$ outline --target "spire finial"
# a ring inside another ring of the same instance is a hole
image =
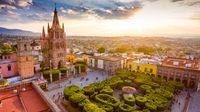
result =
[[[55,12],[57,12],[56,2],[55,5]]]
[[[58,15],[57,15],[56,2],[55,5],[55,9],[54,14],[52,27],[60,27],[59,22]]]

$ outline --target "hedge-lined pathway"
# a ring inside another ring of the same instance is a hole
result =
[[[65,86],[68,86],[73,84],[78,85],[81,87],[83,87],[92,83],[102,81],[109,78],[109,75],[107,73],[100,71],[94,70],[96,71],[88,72],[87,75],[74,78],[64,80],[59,83],[54,83],[48,84],[49,89],[50,88],[55,88],[50,91],[48,91],[46,92],[49,97],[55,102],[57,102],[57,101],[59,98],[59,96],[62,97],[63,91]],[[96,80],[96,77],[98,77],[98,80]],[[87,79],[89,80],[86,80]]]

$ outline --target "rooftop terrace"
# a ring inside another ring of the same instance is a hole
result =
[[[164,66],[174,67],[178,68],[191,69],[196,70],[200,70],[200,60],[196,59],[192,59],[180,58],[170,57],[168,57],[163,60],[161,65]]]
[[[2,104],[0,106],[0,112],[51,112],[51,110],[50,108],[40,95],[33,87],[31,84],[25,84],[27,85],[19,86],[18,86],[10,88],[4,90],[0,90],[0,100]]]

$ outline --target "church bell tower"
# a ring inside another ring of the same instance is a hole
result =
[[[34,76],[34,63],[31,51],[31,40],[24,39],[20,39],[18,40],[17,41],[17,66],[19,75],[23,78],[29,78]]]

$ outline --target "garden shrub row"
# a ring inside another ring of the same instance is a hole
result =
[[[71,102],[76,104],[81,108],[81,112],[159,112],[165,110],[170,105],[171,101],[171,99],[174,95],[175,90],[180,89],[184,87],[181,83],[174,81],[166,81],[162,79],[155,77],[152,78],[151,76],[143,74],[138,75],[134,75],[130,72],[128,72],[123,70],[116,73],[118,74],[107,80],[102,81],[97,83],[93,83],[85,87],[81,90],[80,87],[74,85],[66,87],[64,91],[65,98]],[[125,86],[135,86],[135,85],[143,92],[144,96],[139,96],[135,95],[131,96],[127,96],[123,97],[124,103],[125,104],[121,104],[119,100],[116,98],[112,96],[115,89],[120,89]],[[139,110],[132,108],[135,104],[140,107]],[[89,100],[86,96],[85,95],[89,96]]]
[[[114,97],[107,94],[97,94],[95,97],[95,99],[96,101],[101,103],[104,104],[109,105],[115,108],[119,106],[120,102],[118,99]]]
[[[135,104],[135,97],[133,96],[128,96],[124,97],[124,103],[129,105],[134,106]]]
[[[134,110],[135,109],[131,106],[126,104],[120,104],[119,107],[119,112],[130,112]]]
[[[102,93],[104,93],[109,95],[113,95],[113,91],[114,92],[112,88],[109,86],[105,86],[101,92]]]
[[[65,87],[64,90],[64,95],[65,99],[67,99],[68,101],[69,96],[70,96],[75,93],[77,93],[81,91],[80,87],[76,85],[70,85],[72,86]]]
[[[141,107],[144,107],[146,102],[147,102],[147,98],[142,96],[136,96],[135,100],[136,98],[136,104]]]

